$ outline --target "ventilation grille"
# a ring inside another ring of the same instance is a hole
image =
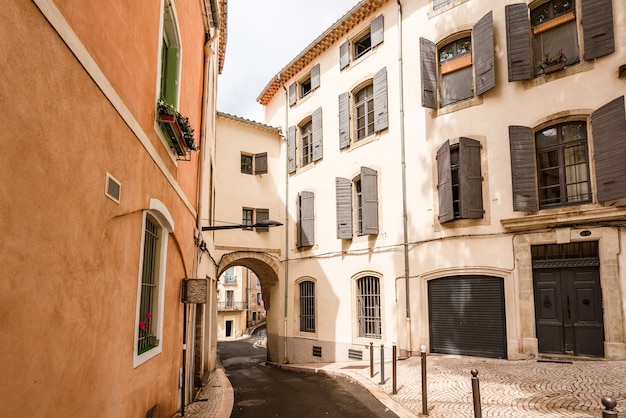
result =
[[[348,355],[349,359],[358,360],[362,360],[363,358],[363,354],[362,350],[353,349],[349,349],[348,351]]]
[[[106,177],[105,195],[115,202],[119,204],[120,203],[121,189],[121,183],[108,173],[107,172]]]
[[[312,349],[312,355],[315,357],[322,357],[322,348],[319,346],[313,346]]]

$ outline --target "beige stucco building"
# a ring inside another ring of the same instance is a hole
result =
[[[283,317],[278,319],[273,300],[268,312],[268,342],[270,360],[281,362],[343,361],[353,358],[367,358],[370,344],[398,345],[401,355],[412,355],[425,344],[427,351],[515,359],[551,354],[626,359],[626,276],[623,256],[626,185],[622,161],[626,153],[624,97],[626,90],[626,3],[613,0],[562,1],[472,0],[396,1],[363,0],[327,30],[271,79],[257,100],[265,106],[265,124],[282,127],[287,176],[276,181],[286,183],[286,253],[281,258]],[[549,61],[563,61],[560,52],[567,60],[557,69],[548,68]],[[283,319],[283,330],[269,325]]]

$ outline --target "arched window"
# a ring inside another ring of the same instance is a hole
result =
[[[302,332],[312,333],[316,332],[316,303],[315,299],[316,295],[315,290],[315,282],[308,280],[304,280],[298,284],[299,293],[299,331]]]
[[[358,279],[356,283],[356,302],[358,330],[358,337],[363,338],[371,338],[378,339],[382,338],[381,301],[381,295],[379,278],[374,276],[365,276]]]

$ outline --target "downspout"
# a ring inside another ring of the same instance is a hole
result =
[[[409,282],[409,261],[408,238],[407,202],[406,171],[405,133],[404,103],[403,92],[404,91],[403,82],[402,26],[402,7],[401,0],[397,0],[398,10],[398,54],[399,88],[400,129],[401,155],[402,181],[403,238],[404,262],[405,296],[407,344],[406,348],[408,357],[411,357],[411,322],[410,305]]]
[[[287,148],[285,168],[285,234],[285,244],[284,285],[284,319],[283,330],[284,354],[283,363],[288,364],[287,355],[288,304],[288,284],[289,244],[289,225],[288,221],[289,217],[288,205],[289,199],[289,166],[288,143],[288,119],[289,101],[288,92],[283,82],[279,72],[277,78],[285,93],[285,113],[284,140],[287,141]]]

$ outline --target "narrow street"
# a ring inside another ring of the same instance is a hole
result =
[[[261,328],[248,339],[218,343],[218,354],[234,390],[234,404],[231,417],[320,417],[324,416],[347,417],[396,417],[396,415],[379,402],[368,392],[357,384],[340,378],[333,378],[320,374],[296,372],[282,369],[265,364],[266,352],[263,343],[265,336],[265,328]]]

